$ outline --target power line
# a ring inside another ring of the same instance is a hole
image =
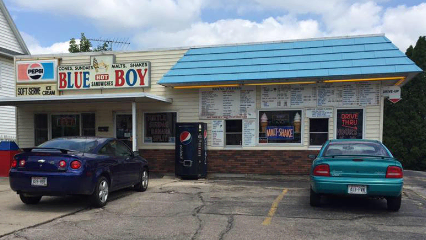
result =
[[[98,42],[106,43],[111,50],[113,50],[113,46],[114,46],[119,49],[124,50],[122,49],[127,49],[129,46],[130,45],[129,38],[122,38],[124,39],[117,38],[109,39],[111,38],[102,39],[102,37],[98,38],[88,38],[88,40]]]

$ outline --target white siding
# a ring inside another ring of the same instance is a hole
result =
[[[11,50],[16,52],[23,53],[23,51],[20,46],[18,41],[15,36],[4,15],[2,11],[0,9],[0,47]]]
[[[141,52],[125,53],[116,53],[116,63],[124,62],[151,61],[151,88],[117,89],[93,90],[73,90],[63,91],[64,95],[75,94],[94,94],[128,92],[139,92],[141,91],[174,99],[172,104],[156,102],[137,103],[138,135],[138,146],[142,149],[174,149],[174,144],[161,144],[143,143],[143,114],[147,112],[156,112],[175,111],[179,122],[207,122],[209,133],[211,129],[211,120],[199,120],[199,89],[176,90],[172,88],[159,85],[157,83],[168,70],[182,57],[186,50],[167,50],[162,51]],[[33,117],[34,113],[87,112],[96,112],[96,128],[100,126],[109,127],[109,132],[97,132],[97,136],[114,137],[114,113],[119,112],[126,112],[131,113],[131,103],[81,103],[79,104],[46,104],[42,106],[27,106],[18,108],[18,141],[21,147],[28,147],[34,145],[34,121]],[[365,108],[365,123],[366,129],[365,138],[374,139],[381,139],[381,106],[370,106]],[[309,119],[305,117],[305,109],[302,107],[303,124],[302,128],[303,132],[303,144],[299,145],[278,145],[270,146],[260,145],[253,147],[245,147],[240,149],[290,150],[305,149],[309,149]],[[78,55],[70,57],[64,57],[60,62],[61,65],[90,64],[90,56]],[[329,123],[329,139],[334,138],[334,118],[330,118]],[[260,95],[261,90],[259,86],[257,88],[257,109],[260,110]],[[209,149],[222,149],[224,148],[211,147],[211,134],[208,134],[208,143]]]
[[[0,57],[0,97],[11,97],[15,96],[14,71],[14,65],[13,60],[8,59]],[[15,138],[16,134],[15,109],[15,107],[0,107],[0,138]]]

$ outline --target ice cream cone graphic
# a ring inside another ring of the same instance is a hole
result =
[[[301,117],[299,113],[296,113],[294,119],[294,130],[297,134],[298,133],[300,132],[301,124]]]
[[[266,133],[266,129],[268,125],[268,119],[265,113],[264,113],[261,118],[261,125],[262,131],[260,132]]]

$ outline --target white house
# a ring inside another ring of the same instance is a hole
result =
[[[3,1],[0,0],[0,97],[14,97],[16,90],[15,79],[14,56],[21,55],[26,55],[30,54],[28,49],[8,11]],[[16,139],[16,118],[15,107],[9,106],[2,106],[0,109],[0,139]]]

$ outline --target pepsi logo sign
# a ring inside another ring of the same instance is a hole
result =
[[[189,133],[191,132],[185,131],[181,133],[180,136],[180,141],[183,145],[187,145],[191,142],[192,138],[191,134]]]
[[[42,78],[44,73],[44,69],[42,65],[38,63],[34,63],[29,66],[27,70],[28,77],[34,80],[37,80]]]

